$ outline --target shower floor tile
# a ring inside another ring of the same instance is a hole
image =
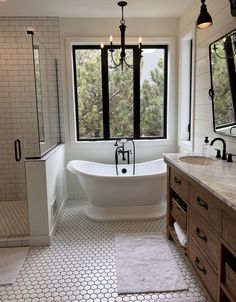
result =
[[[19,237],[21,237],[29,235],[28,216],[28,212],[27,201],[23,200],[18,200],[16,201],[1,201],[0,204],[0,238]]]
[[[136,232],[161,232],[165,233],[165,219],[155,220],[108,222],[96,222],[88,220],[85,215],[84,211],[86,204],[86,199],[67,202],[63,215],[57,228],[56,234],[50,247],[31,248],[23,267],[15,283],[10,286],[0,286],[0,301],[20,301],[24,302],[31,301],[63,301],[96,302],[151,301],[150,302],[189,297],[195,297],[197,302],[203,302],[207,301],[196,281],[181,255],[171,242],[170,247],[186,282],[189,287],[187,291],[168,292],[125,295],[118,295],[116,289],[116,276],[114,246],[114,238],[117,233]]]

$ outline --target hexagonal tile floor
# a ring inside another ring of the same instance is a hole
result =
[[[63,301],[96,302],[151,301],[149,302],[177,299],[183,299],[189,297],[196,297],[196,301],[206,302],[206,299],[181,255],[170,241],[170,247],[172,251],[185,280],[189,287],[188,291],[153,293],[129,295],[118,295],[116,291],[116,276],[114,246],[115,234],[119,233],[136,232],[165,232],[165,219],[156,220],[105,222],[95,222],[87,219],[84,213],[86,205],[86,199],[81,199],[67,202],[63,215],[57,228],[56,234],[50,247],[31,248],[23,267],[15,283],[10,286],[0,286],[0,301],[34,302],[39,301]]]

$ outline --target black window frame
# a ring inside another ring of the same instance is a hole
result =
[[[77,45],[72,45],[72,54],[74,93],[75,98],[76,122],[76,141],[104,141],[115,140],[122,137],[110,137],[109,105],[109,85],[108,72],[109,68],[108,65],[109,45],[104,45],[103,49],[98,45],[81,45],[75,44]],[[100,49],[101,51],[102,90],[103,121],[103,138],[79,138],[79,117],[78,98],[77,83],[76,60],[76,49]],[[163,136],[145,136],[140,137],[140,68],[139,64],[135,65],[133,72],[133,137],[128,137],[137,140],[154,140],[167,139],[167,104],[168,82],[168,44],[156,45],[142,45],[143,49],[164,49],[164,88],[163,111]],[[126,48],[129,49],[133,49],[133,62],[137,61],[138,56],[139,52],[139,47],[136,45],[127,45]],[[115,44],[114,48],[119,48],[121,47]]]

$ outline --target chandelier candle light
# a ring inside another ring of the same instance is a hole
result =
[[[124,64],[129,68],[133,68],[140,63],[142,56],[142,39],[140,36],[139,41],[139,55],[137,61],[133,64],[129,64],[126,60],[126,54],[125,47],[126,49],[125,39],[125,35],[126,27],[124,17],[124,8],[127,4],[127,2],[125,1],[121,1],[117,3],[121,8],[122,12],[122,16],[120,21],[120,25],[119,27],[121,36],[120,49],[120,55],[119,62],[117,63],[114,58],[113,53],[115,50],[113,44],[113,38],[111,34],[110,37],[110,48],[108,48],[109,52],[111,53],[111,57],[113,65],[114,66],[108,66],[111,68],[116,68],[120,65],[123,72]],[[101,42],[101,46],[102,50],[104,48],[104,44],[102,43]]]

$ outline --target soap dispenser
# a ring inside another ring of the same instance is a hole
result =
[[[208,156],[210,155],[210,146],[208,137],[205,137],[202,147],[202,151],[203,155]]]

